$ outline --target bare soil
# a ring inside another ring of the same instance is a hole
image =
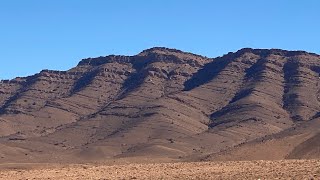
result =
[[[0,179],[84,179],[320,179],[320,160],[281,160],[279,161],[236,161],[214,162],[180,163],[164,163],[142,164],[108,165],[103,165],[81,164],[76,165],[40,164],[1,164]]]

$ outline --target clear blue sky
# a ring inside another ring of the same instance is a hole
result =
[[[305,50],[320,54],[320,0],[314,0],[168,0],[37,0],[0,0],[0,79],[8,79],[18,76],[24,76],[33,74],[43,69],[66,70],[75,65],[83,58],[116,54],[131,55],[136,54],[144,49],[156,46],[164,46],[179,49],[212,57],[219,56],[230,51],[235,51],[243,47],[264,48],[279,48],[291,50]]]

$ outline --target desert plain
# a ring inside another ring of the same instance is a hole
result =
[[[119,164],[64,164],[1,164],[0,179],[16,179],[27,180],[58,179],[56,180],[69,179],[75,180],[82,179],[102,180],[125,179],[262,179],[320,179],[320,160],[288,160],[268,161],[262,160],[260,161],[238,161],[204,162],[191,162],[169,163],[137,163],[129,164],[122,162]]]

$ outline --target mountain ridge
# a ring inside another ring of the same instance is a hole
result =
[[[275,48],[269,48],[271,49],[265,48],[253,48],[245,47],[247,48],[242,48],[234,52],[229,52],[223,55],[232,54],[238,54],[249,52],[253,52],[258,53],[263,51],[266,52],[280,53],[303,54],[308,54],[318,56],[320,56],[319,54],[302,50],[287,50]],[[197,54],[192,53],[173,48],[161,47],[154,47],[143,50],[139,53],[137,55],[141,54],[145,53],[159,50],[162,51],[166,51],[180,53],[188,54],[205,58],[212,59],[218,58],[222,56],[212,57],[208,57]],[[129,57],[137,56],[135,55],[119,55],[111,54],[111,55],[95,57],[96,58],[88,57],[90,58],[85,58],[79,61],[79,62],[76,66],[82,65],[88,63],[88,61],[103,59],[110,59],[118,57],[127,58],[131,58]],[[18,76],[14,78],[10,79],[1,79],[0,82],[16,81],[20,79],[28,78],[28,77],[36,75],[42,72],[43,71],[62,73],[64,73],[69,70],[59,70],[43,69],[41,72],[31,75],[25,77],[21,76]]]
[[[0,161],[7,162],[15,161],[24,162],[34,161],[51,162],[68,162],[77,161],[82,162],[103,161],[109,158],[158,157],[176,160],[226,159],[223,153],[227,152],[235,158],[259,159],[266,156],[272,158],[272,152],[276,152],[278,147],[286,146],[284,139],[289,139],[293,136],[297,136],[294,147],[288,147],[283,150],[283,155],[276,158],[318,157],[316,143],[313,148],[312,143],[317,136],[318,130],[312,127],[318,127],[320,108],[320,55],[303,51],[291,51],[276,49],[256,49],[246,48],[215,58],[211,58],[168,48],[156,47],[145,50],[134,56],[113,55],[102,57],[82,59],[77,66],[66,71],[44,70],[32,76],[0,82],[0,141],[2,148]],[[263,156],[257,155],[239,157],[239,152],[252,151],[257,147],[265,147],[264,137],[278,137],[272,139],[277,145]],[[255,142],[254,147],[251,142]]]

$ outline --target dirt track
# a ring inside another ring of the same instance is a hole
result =
[[[42,167],[18,167],[2,168],[0,175],[0,179],[320,179],[320,160],[286,160],[284,161],[249,161],[227,162],[216,162],[194,163],[169,163],[147,164],[111,165],[71,165],[51,166],[46,168]]]

